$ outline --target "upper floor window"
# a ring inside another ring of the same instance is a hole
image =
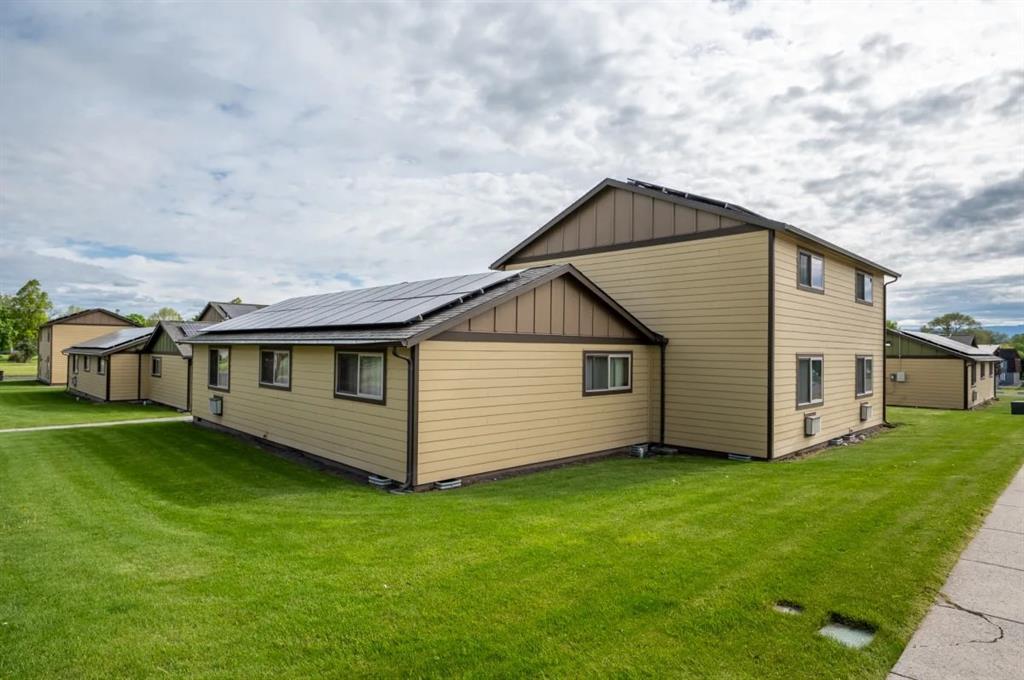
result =
[[[380,402],[384,402],[385,376],[385,355],[381,352],[336,352],[336,374],[335,395],[339,397]]]
[[[208,386],[212,388],[225,390],[229,389],[230,377],[230,348],[211,348],[209,352],[208,379]]]
[[[855,295],[856,301],[864,303],[873,303],[873,275],[863,272],[857,271],[855,275]]]
[[[824,261],[822,256],[803,250],[798,250],[798,285],[804,288],[819,292],[823,292],[824,288]]]
[[[872,394],[873,390],[873,357],[869,356],[858,356],[856,359],[856,396],[866,396]]]
[[[797,406],[803,406],[823,403],[823,356],[799,356],[797,364]]]
[[[291,351],[287,349],[260,349],[260,373],[259,382],[261,386],[285,389],[290,389],[290,379],[291,375],[290,362]]]
[[[614,353],[584,352],[584,395],[614,392],[623,392],[631,390],[631,363],[632,355],[628,353]]]

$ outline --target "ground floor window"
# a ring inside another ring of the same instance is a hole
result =
[[[78,355],[72,355],[71,357],[72,373],[78,373],[79,368],[78,367],[79,362],[78,361],[79,358]],[[45,358],[44,361],[45,364]]]
[[[271,387],[283,389],[290,389],[290,379],[291,375],[290,362],[291,351],[287,349],[260,349],[260,375],[259,382],[261,386]]]
[[[106,358],[102,357],[98,357],[97,362],[97,371],[99,375],[105,375],[106,371]]]
[[[230,375],[230,348],[211,348],[209,352],[208,381],[208,386],[217,389],[221,389],[225,390],[229,389]]]
[[[584,352],[584,395],[631,391],[631,353],[618,353]]]
[[[86,355],[84,356],[83,357],[83,370],[86,372],[90,372],[90,356]]]
[[[798,356],[797,365],[797,406],[803,406],[823,403],[823,356]]]
[[[362,352],[340,351],[336,353],[336,374],[335,395],[339,397],[383,402],[385,397],[385,356],[383,352]]]
[[[873,390],[873,358],[870,356],[858,356],[856,359],[856,396],[866,396],[872,394]]]
[[[151,357],[151,376],[156,377],[160,377],[162,373],[162,357]]]

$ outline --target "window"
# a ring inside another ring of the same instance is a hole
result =
[[[151,359],[151,376],[156,377],[160,377],[162,372],[162,358],[154,356]]]
[[[72,373],[78,373],[78,359],[79,359],[78,355],[71,355],[72,364],[71,362],[72,368]]]
[[[798,358],[797,375],[797,406],[803,406],[823,403],[823,356],[802,356]]]
[[[970,372],[971,384],[972,386],[976,384],[976,364],[972,363],[970,368]]]
[[[584,395],[598,394],[616,392],[626,392],[631,390],[631,353],[606,353],[584,352]]]
[[[980,373],[982,374],[980,376],[983,380],[986,376],[986,364],[982,363],[984,364],[981,364],[981,369]]]
[[[291,375],[290,364],[290,350],[260,349],[260,368],[259,385],[266,387],[271,387],[283,389],[290,389],[290,379]]]
[[[798,286],[820,292],[824,290],[824,262],[822,256],[807,251],[801,250],[798,253]]]
[[[209,350],[208,381],[208,386],[215,389],[229,390],[230,365],[230,348],[214,348]]]
[[[856,359],[856,396],[866,396],[873,393],[873,358],[869,356],[858,356]]]
[[[380,352],[336,352],[336,374],[335,395],[339,397],[380,402],[384,402],[385,380],[385,355]]]
[[[99,375],[105,375],[106,371],[106,358],[102,357],[98,357],[97,362],[97,371]]]
[[[855,297],[857,302],[873,304],[873,276],[864,272],[857,271],[855,275]]]
[[[86,355],[84,356],[83,357],[83,370],[86,372],[90,372],[90,356]]]

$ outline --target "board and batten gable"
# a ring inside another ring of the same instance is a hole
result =
[[[407,364],[386,349],[386,403],[379,404],[334,397],[335,348],[327,346],[293,346],[291,357],[291,387],[287,390],[259,386],[259,347],[251,345],[230,346],[230,383],[227,391],[209,388],[208,369],[210,345],[196,344],[193,349],[192,411],[197,418],[368,472],[399,480],[406,476],[407,406]],[[209,399],[216,396],[223,398],[223,416],[210,414]]]
[[[659,347],[648,344],[605,344],[598,342],[527,342],[430,340],[419,346],[418,483],[422,484],[555,461],[566,458],[612,450],[652,440],[652,394],[656,393]],[[583,396],[583,356],[587,351],[632,353],[631,391]]]
[[[883,421],[883,401],[885,345],[883,272],[871,269],[842,255],[783,234],[775,236],[774,375],[774,455],[781,457],[850,433],[881,425]],[[811,406],[797,407],[797,359],[802,355],[823,357],[823,403]],[[801,289],[797,282],[797,259],[800,249],[824,256],[824,292]],[[858,356],[872,358],[872,389],[869,395],[857,396],[856,369]],[[858,302],[854,293],[857,271],[873,276],[872,304]],[[821,416],[820,434],[813,436],[804,435],[804,416],[811,413]],[[865,421],[860,419],[860,404],[871,404],[871,417]]]
[[[649,244],[600,252],[554,255],[539,262],[521,262],[516,256],[504,265],[508,269],[547,264],[571,263],[646,326],[666,337],[665,444],[723,453],[738,453],[759,457],[767,457],[769,279],[769,231],[760,228],[738,232],[721,231],[690,240]]]

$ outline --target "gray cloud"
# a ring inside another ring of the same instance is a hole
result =
[[[744,38],[749,41],[754,42],[775,38],[777,35],[773,29],[767,26],[757,26],[744,33]]]
[[[883,33],[876,33],[864,39],[860,45],[862,51],[875,55],[887,62],[899,61],[905,57],[910,48],[909,43],[894,43],[890,35]]]
[[[1024,241],[1024,172],[1015,177],[992,183],[940,213],[929,226],[942,231],[958,231],[1011,223],[1021,228],[1017,235],[1023,236],[1018,241]]]

